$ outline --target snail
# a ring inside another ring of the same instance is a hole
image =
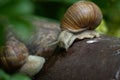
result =
[[[0,48],[0,68],[1,68],[10,73],[12,73],[16,72],[25,74],[32,77],[33,76],[39,72],[42,68],[43,64],[44,66],[45,60],[43,57],[32,55],[29,54],[28,50],[24,44],[18,40],[17,39],[17,38],[10,33],[7,35],[7,36],[5,45],[1,47]]]
[[[60,26],[59,28],[59,23],[58,23],[55,21],[40,20],[39,18],[32,18],[33,21],[32,22],[35,27],[35,31],[34,29],[33,34],[30,38],[28,42],[30,43],[27,44],[29,49],[31,53],[31,54],[44,57],[46,59],[48,59],[53,54],[55,49],[57,45],[58,44],[50,45],[55,42],[56,42],[61,31]]]
[[[25,74],[31,77],[38,73],[42,68],[43,68],[44,64],[49,57],[51,57],[56,47],[56,45],[48,45],[56,41],[61,30],[60,29],[59,24],[53,21],[54,22],[45,21],[35,17],[30,17],[29,20],[31,20],[31,23],[33,23],[35,30],[34,28],[33,35],[27,40],[29,41],[24,41],[24,40],[19,38],[14,31],[14,27],[13,29],[12,25],[9,25],[7,30],[5,31],[9,31],[7,33],[7,38],[6,42],[4,46],[0,47],[0,68],[4,69],[6,71],[11,73],[16,72],[20,73]]]
[[[17,70],[23,65],[26,63],[27,58],[29,54],[28,55],[28,51],[25,45],[17,40],[16,38],[10,35],[9,37],[8,35],[8,38],[5,44],[5,45],[0,48],[1,49],[0,52],[0,67],[1,67],[7,71],[8,72],[13,72]]]
[[[69,8],[68,9],[64,15],[64,16],[61,22],[61,27],[62,31],[60,35],[58,41],[59,39],[59,46],[64,48],[67,49],[69,48],[72,43],[73,43],[75,39],[80,39],[89,38],[98,37],[100,36],[99,33],[95,32],[94,28],[95,29],[101,22],[102,18],[102,13],[100,9],[95,3],[88,1],[79,1],[75,3]]]

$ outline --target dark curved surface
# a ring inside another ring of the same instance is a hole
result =
[[[65,52],[67,53],[62,53],[62,51],[60,54],[56,53],[53,56],[55,57],[51,57],[51,58],[48,64],[47,62],[46,64],[41,72],[35,76],[35,80],[120,80],[120,39],[115,38],[106,36],[102,36],[99,38],[89,39],[79,40],[81,41],[77,41]],[[46,67],[49,66],[50,63],[54,63],[52,62],[56,60],[55,64],[53,65],[49,68]],[[54,58],[58,58],[57,60]],[[64,54],[64,56],[62,55]]]

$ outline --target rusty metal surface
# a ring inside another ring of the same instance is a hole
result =
[[[120,80],[120,39],[115,38],[106,36],[102,36],[99,38],[90,39],[86,39],[79,41],[79,40],[74,43],[66,52],[67,53],[61,53],[50,58],[54,58],[56,57],[58,58],[55,63],[52,67],[48,69],[49,70],[45,72],[44,70],[42,71],[37,75],[36,75],[34,80]],[[54,59],[49,62],[50,63],[51,63],[55,60]],[[43,67],[47,67],[46,65]],[[64,56],[61,55],[64,54]],[[57,54],[56,52],[55,54]]]

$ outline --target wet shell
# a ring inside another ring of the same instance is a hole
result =
[[[102,15],[101,11],[97,5],[92,2],[86,1],[80,1],[74,4],[69,8],[68,9],[65,14],[62,20],[61,25],[61,26],[63,30],[67,30],[73,32],[78,32],[85,29],[90,29],[88,30],[94,29],[99,25],[102,19]]]
[[[0,50],[0,67],[7,71],[8,72],[12,72],[16,71],[25,63],[28,56],[28,51],[25,45],[16,39],[17,38],[12,37],[6,42],[5,46],[1,47]]]

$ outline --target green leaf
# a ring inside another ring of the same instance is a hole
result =
[[[14,74],[13,76],[12,74],[11,80],[31,80],[28,76],[21,74]]]
[[[32,24],[26,19],[22,17],[17,17],[13,18],[13,17],[9,19],[10,23],[11,24],[13,28],[12,28],[15,34],[19,39],[23,41],[27,41],[32,34],[33,29],[34,29]]]
[[[10,80],[10,76],[4,72],[4,71],[0,69],[0,80]]]
[[[27,76],[22,74],[20,74],[17,73],[12,75],[11,76],[6,73],[1,69],[0,70],[0,80],[30,80],[32,79]]]
[[[101,23],[96,29],[96,31],[102,34],[107,34],[108,30],[108,29],[106,25],[104,20],[103,19]]]
[[[17,0],[19,1],[15,0],[11,0],[11,1],[8,2],[10,3],[7,3],[4,5],[0,7],[0,14],[3,15],[11,16],[12,14],[12,16],[19,15],[25,15],[29,14],[33,12],[33,5],[31,1],[29,0]]]
[[[5,42],[5,26],[3,26],[0,22],[0,46],[2,46]]]
[[[0,7],[8,3],[9,2],[11,1],[9,0],[0,0]]]

